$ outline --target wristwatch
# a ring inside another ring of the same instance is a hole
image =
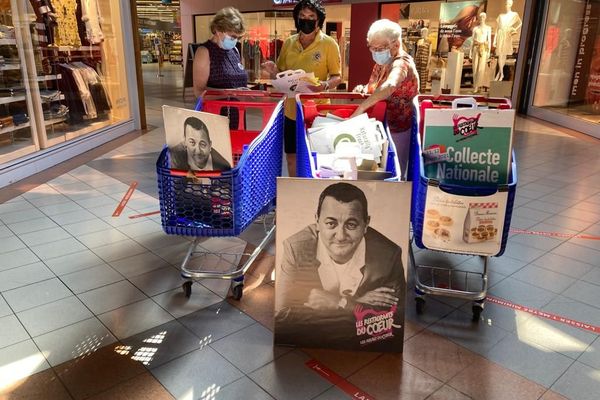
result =
[[[342,296],[339,302],[338,303],[338,308],[343,309],[347,306],[348,302],[348,300],[346,296]]]

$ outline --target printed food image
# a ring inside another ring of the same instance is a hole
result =
[[[440,214],[438,210],[434,209],[430,209],[426,210],[426,219],[438,219],[440,216]]]
[[[489,203],[470,203],[468,212],[467,212],[464,223],[463,236],[463,241],[467,243],[476,243],[491,240],[496,240],[498,235],[498,230],[497,226],[498,222],[498,204],[491,202]],[[443,217],[440,217],[440,223],[444,226]]]
[[[427,220],[425,225],[427,230],[434,233],[435,229],[439,228],[440,224],[438,221],[431,220]]]
[[[437,236],[435,237],[444,241],[449,241],[451,236],[450,233],[450,231],[444,228],[437,228],[436,230],[435,228],[434,235]]]
[[[439,221],[441,225],[448,226],[452,225],[453,221],[451,217],[445,216],[440,216]]]

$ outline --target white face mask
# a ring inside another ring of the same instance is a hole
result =
[[[373,60],[379,65],[383,65],[388,63],[392,57],[389,49],[384,50],[380,51],[374,52],[376,51],[371,51]]]

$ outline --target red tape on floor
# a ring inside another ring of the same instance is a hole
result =
[[[127,218],[132,219],[141,218],[143,217],[150,216],[158,214],[160,214],[160,210],[156,211],[154,211],[141,214],[133,215],[132,215]]]
[[[592,332],[597,334],[600,333],[600,327],[560,316],[517,304],[510,302],[506,300],[487,295],[486,301],[516,310],[526,312],[536,316],[551,320]]]
[[[116,217],[120,216],[126,205],[130,199],[132,195],[138,184],[138,182],[137,181],[133,181],[125,194],[115,210],[112,215],[112,217]]]
[[[375,398],[356,387],[334,372],[326,367],[317,360],[312,359],[306,362],[306,366],[334,385],[347,394],[353,399],[368,400],[375,400]]]
[[[600,236],[587,235],[577,234],[569,234],[557,232],[535,231],[524,230],[520,229],[512,229],[511,227],[510,231],[511,233],[535,235],[552,237],[573,238],[593,240],[600,240]]]

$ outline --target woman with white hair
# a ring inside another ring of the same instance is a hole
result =
[[[371,94],[358,107],[353,116],[363,113],[378,102],[383,100],[387,101],[387,123],[396,146],[402,173],[405,177],[408,161],[408,154],[413,111],[412,100],[419,92],[419,79],[413,58],[402,49],[401,37],[402,29],[398,24],[386,19],[381,19],[372,24],[367,34],[367,43],[375,63],[368,85],[359,85],[353,90],[366,94]]]

